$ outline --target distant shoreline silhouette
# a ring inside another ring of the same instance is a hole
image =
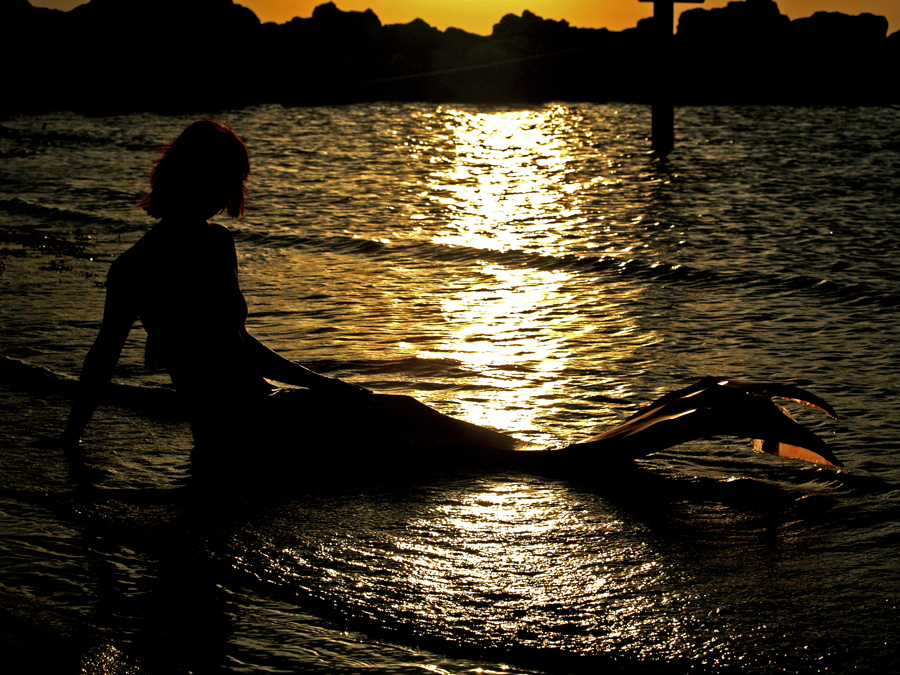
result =
[[[384,100],[447,103],[530,103],[564,101],[649,103],[652,99],[653,72],[661,61],[673,80],[675,104],[887,105],[900,102],[900,86],[891,74],[900,69],[900,31],[889,34],[885,17],[822,12],[795,21],[782,14],[774,0],[738,0],[723,8],[696,8],[681,13],[671,53],[657,54],[651,17],[624,31],[578,28],[526,12],[502,17],[487,37],[452,28],[442,31],[419,19],[406,24],[383,25],[374,12],[342,11],[332,2],[316,7],[310,18],[296,18],[284,24],[261,23],[252,11],[229,0],[161,0],[148,4],[92,0],[67,12],[33,7],[28,0],[6,0],[0,8],[1,46],[8,74],[0,112],[34,112],[63,109],[99,113],[145,110],[168,112],[221,109],[271,103],[289,106],[343,104]]]

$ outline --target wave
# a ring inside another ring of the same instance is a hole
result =
[[[124,229],[133,229],[126,221],[91,212],[90,213],[70,208],[61,208],[28,201],[17,197],[9,199],[0,199],[0,211],[12,215],[28,216],[42,223],[54,223],[59,222],[71,225],[109,225],[114,231]]]
[[[59,373],[48,368],[32,364],[25,361],[0,354],[0,382],[19,388],[36,395],[55,395],[73,397],[77,391],[78,379],[70,375]],[[170,419],[180,419],[184,418],[177,403],[175,391],[169,388],[145,386],[113,382],[108,388],[101,402],[130,409],[155,417]]]
[[[431,262],[446,262],[496,264],[514,268],[527,268],[542,271],[561,271],[681,286],[716,289],[731,287],[764,293],[795,293],[828,302],[863,307],[895,308],[900,302],[900,297],[891,287],[879,288],[872,282],[845,283],[811,275],[783,274],[754,270],[725,271],[684,264],[661,263],[635,258],[569,253],[556,255],[517,249],[497,250],[439,243],[428,241],[393,242],[336,234],[305,234],[300,236],[284,232],[261,233],[234,229],[235,239],[243,243],[274,249],[302,249],[350,255],[382,256],[416,265]]]
[[[154,142],[140,134],[131,137],[99,133],[95,125],[80,131],[71,129],[63,122],[63,128],[54,128],[54,122],[47,121],[39,128],[32,126],[20,129],[4,124],[0,124],[0,140],[5,140],[18,145],[14,153],[19,156],[40,152],[47,147],[71,147],[79,151],[87,147],[97,147],[101,148],[120,147],[134,151],[154,151],[160,143]]]

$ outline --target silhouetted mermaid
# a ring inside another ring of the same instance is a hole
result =
[[[188,126],[176,140],[164,148],[151,173],[151,190],[140,205],[160,222],[110,265],[102,327],[86,358],[63,443],[76,447],[111,376],[134,321],[139,317],[147,333],[146,361],[166,367],[189,419],[195,443],[194,458],[198,465],[233,463],[248,465],[289,458],[307,467],[325,462],[383,465],[521,466],[599,462],[641,456],[694,438],[725,434],[761,439],[756,449],[830,466],[841,465],[819,438],[794,421],[770,401],[771,396],[798,400],[835,415],[826,402],[789,385],[758,385],[710,378],[663,397],[608,433],[557,449],[530,450],[511,436],[445,416],[408,396],[374,394],[360,387],[315,373],[278,355],[249,334],[245,326],[248,308],[239,286],[234,241],[228,229],[207,219],[222,212],[235,219],[243,214],[250,165],[247,147],[227,126],[203,119]],[[294,386],[278,388],[270,380]]]

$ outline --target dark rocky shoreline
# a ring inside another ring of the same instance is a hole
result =
[[[774,0],[743,0],[715,9],[696,8],[682,13],[670,51],[661,52],[654,38],[653,19],[642,19],[636,27],[620,32],[572,27],[567,22],[544,19],[530,12],[502,17],[488,37],[450,28],[442,32],[419,19],[407,24],[383,25],[374,12],[343,12],[333,3],[319,5],[310,18],[296,18],[284,24],[261,23],[252,11],[229,0],[158,0],[151,5],[93,0],[68,12],[32,7],[28,0],[7,0],[0,11],[4,35],[0,48],[9,70],[0,112],[30,112],[63,109],[101,114],[149,109],[157,112],[224,109],[263,103],[290,105],[330,105],[382,100],[464,103],[535,103],[544,101],[651,102],[656,71],[669,78],[677,105],[758,104],[815,105],[888,105],[900,102],[900,86],[891,74],[900,68],[900,31],[887,36],[888,20],[869,14],[854,16],[825,12],[793,21],[780,12]]]

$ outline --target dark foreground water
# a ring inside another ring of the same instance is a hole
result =
[[[800,383],[831,402],[842,416],[836,423],[805,409],[793,412],[828,441],[847,466],[841,472],[754,454],[743,439],[706,439],[594,475],[354,473],[284,476],[211,485],[191,479],[189,432],[158,395],[167,378],[143,370],[143,332],[136,326],[119,366],[117,381],[132,386],[99,412],[86,437],[87,463],[71,464],[52,444],[68,413],[70,384],[99,326],[107,264],[151,225],[137,207],[156,148],[191,120],[163,116],[87,117],[67,113],[0,119],[0,615],[4,649],[24,671],[52,659],[89,672],[291,672],[466,673],[675,672],[830,673],[899,672],[900,402],[900,109],[693,108],[677,111],[678,147],[667,162],[648,155],[649,110],[625,105],[552,105],[524,109],[376,104],[324,109],[259,108],[218,114],[246,138],[253,156],[252,203],[244,220],[233,224],[253,333],[292,359],[383,392],[409,393],[443,411],[544,444],[586,437],[663,393],[707,374]]]

